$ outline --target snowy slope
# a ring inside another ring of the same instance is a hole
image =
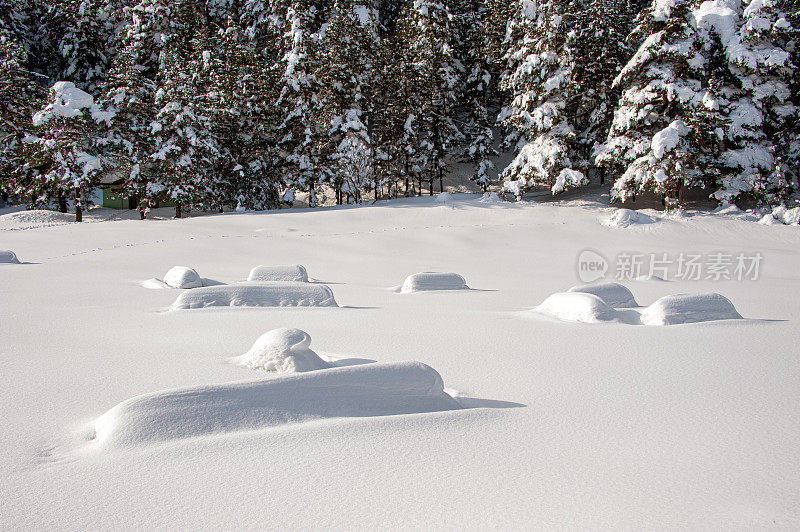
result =
[[[604,225],[614,211],[586,202],[535,204],[480,203],[477,196],[457,195],[445,205],[427,197],[361,207],[219,215],[178,220],[123,221],[5,230],[0,216],[0,249],[13,250],[24,264],[0,264],[0,416],[5,427],[0,433],[0,523],[5,529],[257,528],[466,529],[507,528],[799,528],[800,520],[800,350],[796,342],[800,312],[800,227],[763,225],[723,215],[658,216],[655,223],[616,228]],[[95,420],[123,401],[173,390],[216,390],[235,382],[282,378],[230,363],[265,332],[281,327],[301,328],[314,338],[314,352],[347,365],[417,361],[432,367],[462,408],[395,409],[396,416],[348,417],[346,409],[299,423],[261,425],[133,446],[99,446],[91,440]],[[577,284],[576,257],[589,246],[609,258],[619,253],[762,252],[762,277],[756,281],[625,281],[642,307],[670,294],[716,292],[728,298],[745,319],[658,327],[632,326],[620,322],[574,323],[531,317],[530,309]],[[217,282],[233,285],[259,264],[302,264],[333,291],[340,308],[213,308],[168,312],[175,290],[144,290],[139,284],[178,264],[188,265]],[[473,290],[423,292],[409,297],[390,290],[409,275],[422,271],[459,272]]]

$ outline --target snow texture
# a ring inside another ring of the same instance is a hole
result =
[[[172,310],[226,306],[237,307],[338,307],[330,287],[325,285],[295,282],[249,282],[236,285],[223,285],[198,288],[181,293],[171,307]]]
[[[247,280],[250,281],[284,281],[305,282],[309,282],[307,271],[305,267],[300,265],[268,266],[260,265],[251,270]]]
[[[9,250],[0,250],[0,264],[19,264],[20,262],[14,252]]]
[[[410,293],[424,291],[455,290],[467,290],[468,288],[465,280],[462,276],[455,273],[422,272],[408,276],[405,280],[400,290],[401,293]]]
[[[199,288],[203,286],[202,280],[198,273],[192,268],[181,266],[174,266],[165,275],[163,280],[165,284],[173,288],[184,289],[188,289]]]
[[[442,377],[432,368],[416,361],[382,364],[366,364],[255,381],[191,387],[138,396],[118,404],[94,422],[96,440],[103,448],[116,448],[217,434],[260,429],[327,418],[387,416],[460,409],[459,403],[444,392]]]
[[[680,294],[663,297],[652,304],[641,314],[641,322],[646,325],[670,325],[718,320],[735,319],[741,319],[742,317],[731,302],[725,297],[716,293],[709,293],[705,294]]]
[[[553,293],[540,305],[534,308],[534,312],[547,315],[563,321],[593,323],[613,320],[619,318],[615,310],[599,297],[590,293],[574,292]]]
[[[91,95],[77,88],[72,82],[61,81],[54,84],[51,89],[54,93],[56,97],[54,102],[49,104],[45,109],[34,114],[32,123],[36,126],[40,126],[54,118],[75,118],[81,116],[83,110],[94,107],[94,101]]]
[[[645,214],[629,209],[617,209],[604,223],[606,226],[614,228],[625,228],[633,225],[650,224],[654,223],[655,219]]]
[[[587,285],[575,286],[569,289],[569,292],[585,293],[594,295],[600,298],[609,306],[613,308],[630,308],[637,307],[638,305],[631,291],[626,287],[618,283],[610,282],[608,283],[603,283]]]
[[[274,372],[301,372],[318,370],[332,367],[329,363],[321,359],[314,351],[309,348],[311,341],[310,335],[304,331],[292,328],[282,328],[269,331],[258,338],[250,350],[242,356],[233,358],[233,362],[247,367],[251,369]]]

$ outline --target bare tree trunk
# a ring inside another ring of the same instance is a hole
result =
[[[79,187],[75,187],[74,192],[75,210],[76,222],[82,222],[82,205],[80,189]]]
[[[67,199],[63,194],[61,194],[58,199],[59,207],[59,211],[62,213],[66,213],[68,212]]]
[[[182,216],[182,210],[180,202],[176,202],[175,207],[175,218],[176,218],[180,219]]]

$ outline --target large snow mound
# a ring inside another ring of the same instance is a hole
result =
[[[198,273],[194,269],[182,266],[175,266],[168,271],[164,277],[164,283],[174,288],[185,289],[198,288],[203,286],[202,280]]]
[[[533,309],[535,312],[547,315],[564,321],[592,323],[613,320],[618,318],[617,312],[599,297],[590,293],[574,292],[564,292],[551,295],[541,304]]]
[[[19,264],[20,262],[14,252],[9,250],[0,250],[0,263],[4,263]]]
[[[309,348],[311,341],[310,335],[304,331],[293,328],[280,328],[269,331],[258,338],[250,350],[240,357],[236,357],[231,361],[252,369],[276,372],[303,372],[323,369],[332,367],[329,363],[321,359],[314,351]]]
[[[293,374],[255,381],[191,387],[142,395],[122,402],[94,421],[95,438],[99,444],[108,447],[122,447],[216,434],[258,429],[325,418],[366,417],[422,413],[460,409],[459,403],[444,392],[442,377],[432,368],[417,361],[383,364],[367,364],[307,373]]]
[[[0,216],[0,230],[27,230],[48,227],[59,226],[74,223],[76,215],[47,210],[27,210],[5,214]]]
[[[604,224],[613,228],[625,228],[634,225],[651,224],[655,222],[655,219],[643,213],[641,213],[628,209],[617,209],[612,216],[605,220]]]
[[[309,281],[306,268],[300,265],[266,266],[260,265],[251,270],[247,281],[284,281],[307,282]]]
[[[405,280],[400,290],[401,293],[411,293],[421,291],[450,290],[463,290],[468,289],[465,279],[460,275],[453,273],[422,272],[408,276]]]
[[[265,282],[263,283],[243,283],[236,285],[222,285],[199,288],[181,293],[171,307],[171,309],[191,309],[222,306],[262,307],[338,307],[330,287],[325,285],[293,282]]]
[[[741,319],[742,317],[731,302],[725,297],[716,293],[708,293],[706,294],[681,294],[666,296],[659,299],[644,310],[641,315],[641,322],[646,325],[669,325],[729,319]]]
[[[632,308],[638,306],[632,293],[628,288],[618,283],[609,282],[590,285],[583,285],[570,288],[569,292],[593,294],[601,299],[609,306],[613,308]]]

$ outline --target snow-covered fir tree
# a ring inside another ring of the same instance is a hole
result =
[[[612,110],[612,89],[610,80],[617,74],[627,56],[627,48],[620,28],[624,26],[625,7],[622,2],[610,0],[579,0],[572,2],[557,0],[521,0],[510,23],[507,38],[509,45],[505,58],[509,66],[501,82],[509,94],[510,104],[502,111],[501,118],[506,125],[514,128],[517,140],[518,157],[501,173],[507,188],[518,196],[528,188],[542,186],[550,188],[553,194],[588,184],[593,170],[592,153],[603,140]]]
[[[408,117],[405,126],[406,131],[414,136],[412,159],[412,170],[420,180],[428,181],[429,193],[433,195],[434,183],[438,181],[441,191],[448,155],[451,149],[464,138],[454,119],[459,86],[463,77],[462,67],[454,56],[452,43],[454,15],[447,4],[432,0],[413,0],[407,4],[404,22],[404,35],[408,52],[408,70],[405,81],[411,86],[412,107],[416,114]]]
[[[665,197],[668,208],[676,207],[683,187],[707,185],[714,177],[710,173],[720,148],[717,128],[719,121],[709,103],[714,97],[704,86],[704,79],[708,79],[707,64],[708,58],[697,30],[693,24],[693,11],[699,2],[692,0],[655,0],[650,8],[644,12],[633,36],[643,41],[636,53],[616,78],[615,83],[622,91],[607,141],[597,156],[598,162],[621,174],[616,180],[612,192],[612,198],[624,200],[642,191],[652,191]]]
[[[211,133],[211,125],[206,112],[206,81],[202,73],[210,57],[207,40],[204,5],[188,0],[182,3],[171,5],[170,33],[164,37],[164,46],[161,52],[155,100],[159,110],[150,128],[155,140],[155,152],[150,156],[160,173],[161,197],[176,204],[176,216],[181,218],[184,208],[208,206],[208,196],[215,194],[213,177],[209,171],[213,160],[221,155],[215,138]]]
[[[96,123],[102,116],[91,95],[79,89],[72,82],[57,82],[50,90],[47,105],[35,114],[32,119],[35,135],[25,140],[29,163],[35,173],[26,194],[35,197],[56,198],[63,206],[71,195],[74,200],[76,221],[82,221],[82,211],[87,208],[86,193],[94,184],[102,168],[102,161],[97,151],[96,138]]]
[[[373,58],[379,46],[378,27],[378,12],[365,0],[337,0],[334,5],[330,21],[321,44],[322,51],[319,57],[319,67],[314,75],[319,83],[323,109],[322,115],[323,125],[328,126],[326,134],[326,152],[331,164],[330,172],[337,203],[362,202],[362,192],[372,189],[377,191],[378,185],[375,181],[374,156],[371,140],[371,122],[373,111],[374,68]]]
[[[30,136],[32,129],[31,117],[44,96],[44,92],[37,81],[38,76],[29,69],[29,53],[33,38],[30,26],[31,6],[26,2],[0,0],[0,173],[3,177],[0,181],[0,193],[4,202],[9,196],[22,194],[32,178],[31,171],[25,160],[25,140]]]
[[[316,44],[320,37],[318,24],[319,8],[310,0],[276,0],[275,13],[283,32],[280,38],[282,56],[278,64],[281,71],[277,87],[278,93],[275,105],[277,109],[276,148],[277,162],[286,190],[283,199],[289,203],[294,202],[296,190],[308,193],[308,206],[316,206],[320,201],[321,183],[330,179],[321,149],[323,143],[320,117],[321,103],[318,94],[318,82],[314,76]]]
[[[119,23],[118,17],[121,13],[118,0],[61,0],[51,7],[44,23],[46,30],[60,37],[55,45],[59,62],[53,75],[58,79],[72,81],[81,89],[94,93],[102,82],[114,53],[114,35]]]

